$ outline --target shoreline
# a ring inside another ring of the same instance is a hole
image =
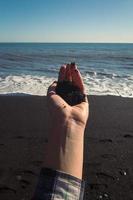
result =
[[[18,92],[14,93],[6,93],[4,94],[0,93],[0,97],[30,97],[28,96],[32,97],[35,97],[46,98],[46,94],[42,95],[33,94],[27,93]],[[102,95],[98,94],[92,94],[88,95],[87,93],[87,97],[114,97],[121,98],[125,98],[129,99],[127,98],[132,99],[133,97],[131,96],[122,96],[118,95],[106,94],[105,95],[101,94]]]

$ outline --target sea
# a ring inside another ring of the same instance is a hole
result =
[[[48,86],[54,81],[58,79],[58,73],[61,65],[73,62],[75,62],[79,69],[82,75],[86,90],[86,93],[90,95],[112,95],[125,97],[129,97],[133,98],[133,44],[129,43],[117,44],[119,43],[0,43],[0,95],[37,95],[41,96],[46,95]]]

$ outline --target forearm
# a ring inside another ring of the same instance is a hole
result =
[[[83,145],[84,137],[84,129],[72,122],[73,123],[68,123],[59,128],[58,125],[52,127],[49,131],[49,136],[47,145],[45,150],[44,167],[46,167],[59,170],[81,179],[82,179],[83,158],[83,149],[84,143]]]

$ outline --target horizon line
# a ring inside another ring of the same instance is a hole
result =
[[[105,41],[99,42],[93,42],[95,41],[89,42],[90,41],[86,42],[81,42],[83,41],[79,42],[73,42],[71,41],[67,42],[63,41],[65,42],[61,41],[55,42],[50,42],[46,41],[48,42],[42,41],[43,42],[37,41],[3,41],[5,42],[1,41],[0,42],[1,43],[56,43],[54,44],[59,43],[64,43],[68,44],[66,43],[70,44],[68,43],[75,44],[73,43],[77,44],[75,43],[82,44],[80,43],[85,44],[92,44],[90,43],[94,44],[98,44],[96,43],[103,44],[133,44],[133,42],[125,42],[127,41],[123,42],[119,42],[111,41],[113,42],[107,41],[109,42]]]

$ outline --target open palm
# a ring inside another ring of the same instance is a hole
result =
[[[49,88],[47,93],[49,110],[50,110],[50,114],[52,118],[52,123],[57,123],[57,121],[64,123],[64,122],[68,121],[72,123],[76,123],[78,125],[83,127],[84,128],[86,124],[88,116],[88,102],[87,97],[85,97],[85,101],[73,106],[71,106],[62,98],[58,95],[56,94],[56,90],[57,82],[54,82]],[[82,78],[80,73],[76,65],[68,65],[61,66],[59,74],[58,81],[71,81],[73,85],[77,86],[84,95],[85,91]]]

